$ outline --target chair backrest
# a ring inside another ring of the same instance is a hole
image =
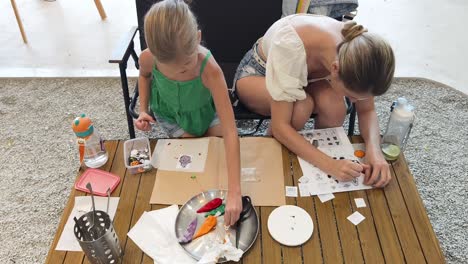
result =
[[[197,18],[202,34],[203,43],[213,54],[216,59],[223,69],[227,81],[229,86],[232,80],[235,69],[244,55],[252,46],[259,37],[261,37],[272,24],[281,17],[282,9],[282,0],[194,0],[190,5]],[[144,17],[147,12],[154,3],[158,2],[158,0],[136,0],[138,23],[140,34],[140,41],[142,50],[146,48],[143,25]]]

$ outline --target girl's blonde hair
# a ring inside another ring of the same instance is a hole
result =
[[[163,63],[172,62],[184,56],[189,56],[194,54],[198,45],[198,26],[196,18],[186,3],[181,0],[164,0],[153,5],[146,15],[144,21],[144,28],[145,38],[148,48],[158,61]]]
[[[395,60],[393,51],[390,45],[382,38],[377,35],[369,33],[363,26],[357,24],[353,20],[345,23],[342,33],[344,38],[343,42],[339,44],[338,48],[339,76],[347,87],[353,91],[363,93],[369,93],[375,96],[384,94],[390,86],[394,75],[395,65]]]

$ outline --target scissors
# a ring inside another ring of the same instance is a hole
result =
[[[251,213],[253,209],[253,206],[251,202],[251,198],[248,196],[243,196],[242,199],[242,208],[243,208],[240,214],[240,216],[238,220],[234,226],[235,234],[236,232],[235,239],[235,244],[236,248],[239,248],[239,243],[241,232],[242,222],[249,218]]]

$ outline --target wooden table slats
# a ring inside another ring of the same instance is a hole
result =
[[[250,250],[245,253],[240,263],[246,264],[297,263],[445,263],[445,259],[428,217],[412,176],[403,157],[391,164],[392,181],[386,188],[340,193],[335,193],[335,199],[322,204],[317,197],[286,197],[286,203],[304,208],[312,217],[314,224],[314,231],[310,240],[298,247],[289,247],[281,245],[272,238],[267,229],[268,216],[276,207],[266,206],[256,207],[261,225],[259,236]],[[144,212],[164,208],[168,205],[152,205],[148,203],[156,177],[155,170],[145,173],[132,175],[126,170],[123,160],[123,141],[106,141],[106,146],[109,153],[109,161],[102,169],[113,173],[121,178],[121,182],[112,195],[120,197],[114,224],[124,252],[124,263],[155,263],[152,259],[146,255],[127,237],[127,233],[135,224]],[[73,207],[75,196],[82,196],[87,194],[73,189],[72,190],[45,263],[89,263],[82,252],[72,252],[56,251],[55,248],[64,226]],[[285,186],[297,186],[298,180],[303,174],[296,156],[283,147],[282,151]],[[358,211],[367,218],[356,227],[346,219],[354,211]],[[367,208],[356,208],[354,198],[364,198]],[[351,137],[352,142],[362,142],[361,137]],[[152,149],[157,141],[151,140]],[[84,170],[80,169],[77,179]]]

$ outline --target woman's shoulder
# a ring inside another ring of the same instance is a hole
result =
[[[331,47],[335,48],[341,40],[341,30],[344,24],[331,18],[322,16],[297,16],[301,19],[294,20],[294,27],[297,33],[305,45],[309,46],[322,47]]]

